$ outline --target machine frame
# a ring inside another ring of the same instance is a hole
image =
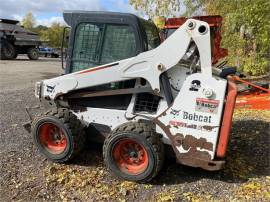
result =
[[[178,161],[184,164],[196,167],[200,167],[210,170],[218,170],[224,165],[224,161],[216,158],[224,157],[227,146],[233,109],[237,90],[232,80],[228,84],[227,80],[213,75],[211,58],[210,29],[208,24],[199,20],[189,19],[165,41],[155,49],[141,53],[135,57],[126,59],[100,66],[91,68],[40,82],[36,83],[36,97],[41,98],[59,103],[66,100],[78,97],[85,97],[111,95],[133,94],[132,98],[127,110],[108,109],[88,107],[76,109],[68,106],[78,118],[87,124],[94,123],[107,126],[111,132],[120,125],[126,122],[144,120],[152,122],[156,125],[156,132],[162,135],[162,139],[163,143],[172,145]],[[181,89],[175,98],[171,99],[172,95],[169,85],[169,81],[166,77],[162,79],[162,75],[169,73],[171,69],[177,68],[178,63],[185,55],[192,40],[198,48],[200,59],[199,57],[200,71],[189,75],[188,70],[184,73],[173,75],[179,79]],[[134,103],[138,92],[149,92],[161,97],[158,108],[156,113],[138,113],[134,112]],[[122,89],[111,91],[97,92],[81,91],[78,95],[72,93],[78,90],[109,83],[128,80],[136,79],[135,87],[131,89]],[[140,79],[147,80],[146,85],[140,85]],[[226,99],[227,105],[223,105]]]

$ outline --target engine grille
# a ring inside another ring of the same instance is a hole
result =
[[[139,95],[138,93],[135,103],[135,112],[147,112],[152,113],[156,112],[159,104],[160,98],[160,97],[153,95],[149,93],[140,93]]]

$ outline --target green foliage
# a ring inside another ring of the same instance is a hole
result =
[[[171,16],[175,16],[175,12],[176,14],[179,10],[180,12],[180,0],[129,0],[129,3],[134,6],[135,9],[144,11],[151,19],[156,16],[166,16],[164,17]]]
[[[48,29],[44,28],[39,32],[42,40],[47,42],[49,46],[54,47],[61,47],[62,39],[62,37],[64,26],[63,26],[59,23],[54,22]]]
[[[54,23],[49,27],[42,25],[35,26],[36,24],[36,20],[31,12],[30,12],[26,14],[21,23],[25,28],[38,34],[43,42],[45,42],[49,45],[47,46],[56,47],[58,48],[61,47],[63,30],[65,26],[61,25],[61,24],[56,22]]]
[[[197,15],[197,14],[199,15],[201,10],[202,10],[203,7],[202,2],[205,0],[183,0],[183,3],[185,7],[185,13],[183,15],[188,17],[193,15]]]
[[[209,1],[204,0],[203,4],[205,9],[208,14],[218,14],[224,16],[223,33],[223,46],[229,50],[229,55],[228,59],[230,64],[237,66],[241,70],[251,75],[260,75],[268,73],[270,62],[270,12],[270,1],[266,0],[233,0],[229,1],[221,0]]]
[[[228,1],[224,0],[195,0],[197,1],[190,0],[186,0],[190,6],[190,11],[198,9],[204,10],[207,14],[214,15],[220,15],[224,17],[223,28],[223,38],[222,45],[229,50],[228,60],[230,65],[237,66],[242,71],[251,75],[259,75],[268,73],[270,62],[270,21],[270,2],[267,0],[232,0]]]
[[[22,27],[23,25],[26,29],[31,30],[33,29],[36,23],[36,21],[32,13],[30,12],[26,14],[22,21]]]
[[[184,15],[186,16],[199,15],[203,14],[206,15],[220,15],[224,18],[222,30],[222,46],[228,49],[229,53],[228,60],[230,65],[239,67],[237,68],[242,71],[251,75],[259,75],[269,73],[270,59],[270,0],[190,0],[183,0],[183,3],[186,8]],[[179,11],[180,2],[176,0],[168,0],[164,1],[158,0],[130,0],[130,2],[136,9],[140,9],[144,11],[152,18],[157,15],[162,16],[172,16],[175,11]]]
[[[48,31],[48,27],[47,26],[39,25],[35,27],[30,30],[36,33],[40,36],[41,36],[42,32],[46,31],[47,29]]]

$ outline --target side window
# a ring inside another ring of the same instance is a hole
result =
[[[136,44],[135,34],[131,27],[126,25],[114,25],[110,24],[106,26],[103,45],[102,53],[101,58],[101,63],[108,63],[135,56]]]
[[[106,24],[82,23],[77,26],[75,34],[75,38],[72,57],[71,66],[71,72],[76,72],[88,68],[124,59],[135,56],[136,52],[136,41],[135,34],[132,28],[128,25]]]
[[[75,36],[75,40],[73,49],[71,71],[74,72],[79,71],[92,66],[97,66],[99,62],[98,59],[98,52],[100,41],[102,38],[102,36],[104,28],[104,24],[103,24],[102,24],[80,23],[82,24],[79,24],[76,30]]]
[[[160,40],[158,31],[156,27],[153,23],[145,21],[146,20],[142,20],[142,23],[145,30],[147,36],[148,50],[151,50],[155,48],[160,45]]]

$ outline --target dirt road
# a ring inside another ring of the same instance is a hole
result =
[[[225,169],[217,172],[210,172],[200,169],[177,165],[174,160],[166,159],[164,168],[158,177],[148,184],[139,184],[118,180],[109,174],[103,164],[101,152],[102,146],[89,142],[82,153],[72,162],[68,164],[55,164],[47,161],[37,150],[33,144],[31,136],[22,128],[22,123],[28,119],[24,110],[24,106],[35,106],[40,104],[34,97],[33,86],[36,81],[62,74],[60,59],[43,59],[36,61],[31,61],[21,56],[18,60],[10,61],[0,61],[0,193],[0,201],[122,201],[226,201],[233,200],[270,201],[270,178],[269,155],[270,151],[269,130],[270,113],[239,110],[235,112],[229,151]]]

